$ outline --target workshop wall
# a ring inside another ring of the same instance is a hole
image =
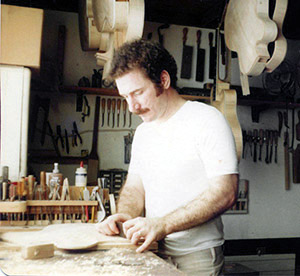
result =
[[[286,191],[284,186],[283,131],[278,148],[278,163],[265,164],[263,161],[254,163],[248,154],[240,163],[240,178],[249,180],[249,213],[244,215],[230,214],[223,216],[225,227],[225,235],[227,239],[270,238],[299,236],[300,206],[299,200],[300,194],[300,184],[291,184],[290,190]],[[50,62],[55,61],[58,25],[66,25],[66,39],[64,67],[64,85],[76,85],[81,77],[85,76],[91,78],[94,68],[97,68],[93,52],[82,52],[80,45],[77,14],[51,11],[45,11],[43,55]],[[51,98],[51,106],[49,118],[54,130],[57,124],[61,125],[63,132],[65,127],[71,133],[73,120],[77,122],[78,129],[82,136],[83,144],[76,147],[71,147],[70,155],[80,155],[81,150],[90,150],[91,146],[95,98],[94,94],[87,96],[91,111],[90,117],[86,117],[85,123],[81,121],[81,113],[75,112],[76,100],[76,94],[61,94],[57,92],[51,93],[40,91],[38,96]],[[128,165],[124,163],[124,136],[135,129],[141,120],[133,115],[133,123],[132,128],[125,128],[113,129],[105,124],[100,130],[99,135],[98,151],[101,169],[121,168],[127,170]],[[270,109],[261,113],[259,123],[253,123],[251,119],[251,107],[238,106],[238,114],[242,129],[251,130],[255,128],[274,129],[278,128],[276,109]],[[161,31],[164,37],[164,45],[176,59],[179,70],[181,66],[182,48],[182,31],[184,26],[172,25],[168,28]],[[197,28],[188,27],[189,31],[186,44],[194,47],[193,51],[192,74],[189,80],[179,78],[178,87],[187,87],[202,88],[204,83],[213,82],[208,77],[208,71],[206,67],[203,84],[195,81],[196,63],[196,36]],[[158,40],[157,28],[162,24],[146,22],[144,33],[145,38],[152,32],[152,40]],[[206,49],[205,63],[209,64],[208,29],[202,29],[201,47]],[[63,165],[60,170],[71,179],[70,183],[73,184],[75,169],[78,165]],[[233,59],[232,82],[235,86],[240,84],[237,59]],[[262,77],[254,77],[249,80],[252,87],[262,87]],[[46,165],[31,164],[31,169],[37,172],[43,169],[49,171],[52,166]],[[44,148],[52,148],[51,140],[48,136]],[[30,146],[37,149],[41,148],[36,139]],[[297,47],[292,43],[293,50],[297,52]]]

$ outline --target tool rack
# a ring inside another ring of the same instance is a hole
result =
[[[45,226],[49,224],[83,222],[83,223],[90,222],[90,223],[97,222],[97,217],[98,201],[85,201],[80,199],[83,187],[78,187],[70,186],[70,200],[41,200],[7,201],[0,201],[0,226],[29,226],[40,225]],[[109,189],[103,189],[103,202],[105,205],[109,200]],[[87,188],[90,192],[93,190],[94,186],[88,186]]]

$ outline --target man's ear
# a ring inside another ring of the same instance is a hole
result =
[[[161,82],[161,86],[162,88],[167,89],[170,87],[171,82],[169,73],[165,70],[164,69],[161,73],[160,78]]]

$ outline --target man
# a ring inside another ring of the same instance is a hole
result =
[[[214,108],[202,103],[186,101],[176,92],[177,68],[174,58],[158,44],[143,40],[138,40],[124,45],[115,53],[112,63],[111,76],[115,79],[120,95],[127,100],[130,111],[140,116],[144,122],[137,128],[133,141],[131,161],[126,182],[121,192],[117,207],[117,214],[111,216],[97,226],[98,231],[106,235],[115,235],[119,233],[116,222],[123,222],[123,229],[127,237],[136,245],[140,240],[144,241],[136,252],[144,252],[153,241],[159,241],[159,251],[161,256],[170,259],[181,270],[191,275],[218,275],[223,265],[223,256],[221,247],[223,243],[223,227],[220,215],[234,204],[236,199],[238,178],[237,161],[234,140],[229,126],[221,113]],[[140,216],[145,212],[145,217]]]

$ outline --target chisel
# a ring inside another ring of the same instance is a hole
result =
[[[125,127],[126,123],[126,116],[127,104],[126,100],[123,100],[123,120],[124,118],[123,123],[123,127]]]
[[[262,159],[262,150],[264,139],[264,131],[265,130],[261,129],[259,131],[259,156],[258,160],[261,161]]]
[[[209,71],[209,78],[211,79],[215,79],[216,75],[216,49],[217,48],[213,47],[213,36],[214,36],[212,32],[210,32],[208,36],[209,36],[209,40],[210,54]]]
[[[107,125],[109,126],[110,115],[111,109],[111,99],[108,99],[107,102],[107,118],[108,116],[107,121]]]
[[[118,99],[117,102],[117,127],[119,127],[120,113],[121,103],[121,99]]]
[[[115,120],[115,113],[116,103],[116,99],[112,99],[112,104],[111,102],[112,106],[112,128],[114,128]]]
[[[102,116],[102,122],[101,126],[103,127],[104,123],[105,111],[106,101],[103,97],[101,101]]]
[[[201,40],[201,30],[198,30],[197,33],[197,58],[196,75],[196,81],[203,82],[204,78],[205,58],[205,49],[200,48]]]

